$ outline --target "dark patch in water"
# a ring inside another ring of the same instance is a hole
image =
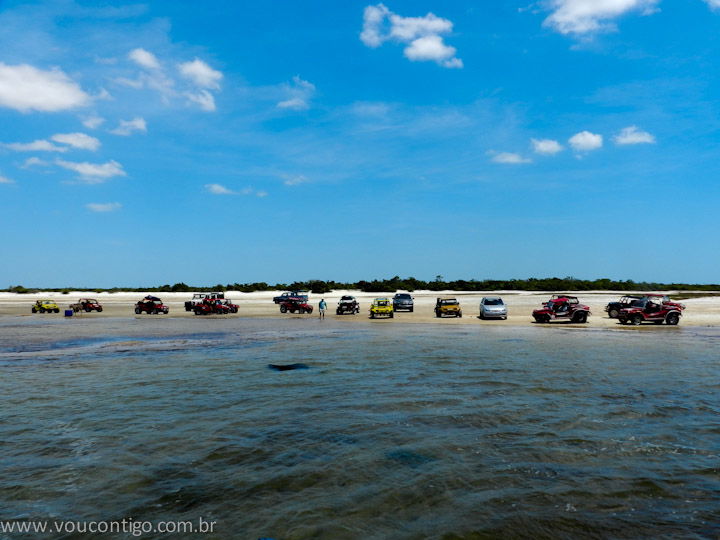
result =
[[[437,459],[432,457],[423,455],[409,450],[396,450],[391,452],[386,453],[386,458],[414,469],[435,461]]]
[[[284,365],[278,364],[268,364],[268,368],[272,370],[279,371],[287,371],[305,369],[309,369],[308,365],[301,363],[294,363],[292,364],[288,364]]]

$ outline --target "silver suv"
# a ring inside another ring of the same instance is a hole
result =
[[[406,293],[396,293],[393,298],[393,311],[398,311],[405,310],[410,312],[414,312],[414,299],[410,294]]]

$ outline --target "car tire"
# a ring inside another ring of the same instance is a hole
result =
[[[141,309],[139,308],[135,308],[135,314],[141,314]]]
[[[287,307],[285,306],[280,306],[280,312],[282,313],[286,313],[287,311]]]
[[[31,310],[32,313],[36,313],[37,312],[36,308],[32,307]]]
[[[103,308],[101,307],[97,309],[98,314],[99,313],[103,311]]]
[[[391,312],[390,314],[390,318],[394,318],[394,312]]]
[[[666,318],[666,323],[669,325],[677,325],[679,322],[680,317],[678,313],[672,313],[668,314]]]
[[[644,320],[643,316],[639,314],[638,314],[631,316],[631,323],[634,325],[640,325]]]
[[[60,308],[54,310],[55,313],[59,313],[60,310],[58,309]]]
[[[84,307],[84,311],[89,313],[91,310],[91,309],[86,307],[85,309]]]
[[[159,313],[157,309],[154,309],[152,312],[153,315],[157,315]]]
[[[616,308],[611,308],[608,312],[608,317],[611,318],[618,318],[619,314],[619,310]]]

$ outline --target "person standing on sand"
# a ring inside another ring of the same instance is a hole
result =
[[[319,303],[319,318],[324,320],[325,316],[325,311],[327,307],[327,305],[324,299],[320,299],[322,300]]]

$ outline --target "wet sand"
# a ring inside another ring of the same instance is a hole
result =
[[[72,303],[83,297],[97,298],[104,308],[102,313],[79,313],[74,316],[82,319],[108,317],[153,318],[157,317],[170,318],[186,317],[207,319],[241,317],[272,319],[305,318],[318,317],[317,305],[322,297],[328,303],[327,318],[348,324],[359,321],[368,321],[368,310],[373,298],[380,296],[392,297],[393,292],[384,294],[353,291],[334,291],[325,295],[310,294],[310,303],[314,308],[314,313],[302,315],[281,314],[277,305],[271,299],[282,291],[243,293],[228,291],[225,295],[240,306],[240,312],[234,315],[198,317],[184,310],[184,302],[192,297],[192,293],[150,293],[160,297],[170,308],[169,315],[135,315],[133,309],[134,303],[143,297],[145,293],[100,293],[92,294],[73,292],[69,294],[55,293],[22,294],[0,293],[0,316],[32,317],[42,319],[63,317],[63,311]],[[415,300],[414,312],[398,312],[393,319],[372,319],[373,324],[414,323],[434,323],[448,325],[468,325],[523,326],[534,323],[530,313],[550,297],[553,292],[449,292],[417,291],[412,293]],[[680,300],[686,307],[680,324],[686,326],[720,326],[720,296],[707,296]],[[625,292],[569,292],[591,307],[589,326],[611,328],[623,327],[614,319],[610,319],[604,310],[608,302],[618,300]],[[479,320],[479,299],[492,295],[502,296],[510,311],[507,320]],[[437,296],[455,297],[460,301],[463,312],[463,318],[435,318],[433,310]],[[349,293],[357,298],[361,306],[361,314],[336,316],[335,310],[339,297]],[[31,314],[31,305],[40,297],[56,300],[61,310],[59,314]],[[558,325],[573,326],[566,322],[553,322]]]

